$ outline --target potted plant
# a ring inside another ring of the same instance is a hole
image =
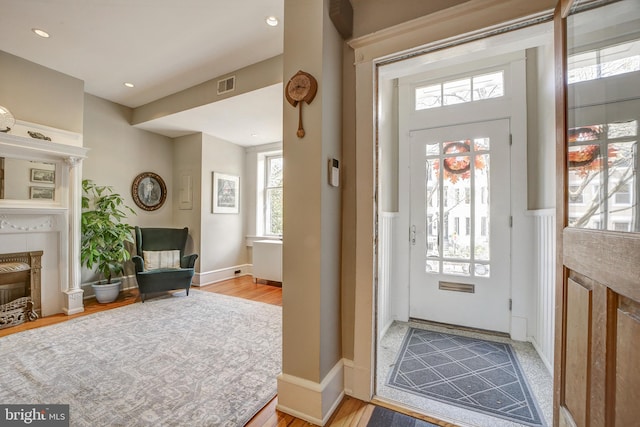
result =
[[[105,303],[114,301],[119,294],[121,281],[113,281],[112,279],[123,272],[124,262],[132,258],[126,246],[127,242],[133,243],[132,227],[123,222],[128,213],[136,214],[131,207],[125,205],[123,197],[108,186],[98,186],[91,180],[82,180],[83,194],[82,199],[81,234],[81,263],[90,269],[96,268],[98,275],[106,279],[105,283],[98,282],[92,285],[98,302]]]

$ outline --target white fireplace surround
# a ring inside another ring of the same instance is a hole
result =
[[[42,311],[43,316],[59,313],[73,314],[84,311],[83,300],[83,292],[80,285],[80,232],[82,161],[86,156],[88,149],[82,147],[82,134],[75,133],[27,122],[18,121],[9,133],[0,133],[0,157],[50,163],[55,165],[54,200],[0,200],[0,253],[7,253],[43,250],[41,291]],[[26,131],[38,132],[50,137],[52,141],[31,138]]]

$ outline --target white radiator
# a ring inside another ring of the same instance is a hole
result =
[[[379,225],[378,248],[379,254],[378,259],[379,263],[378,268],[378,302],[377,306],[378,312],[378,339],[382,337],[392,322],[391,307],[391,299],[390,290],[392,273],[393,257],[393,232],[398,214],[391,212],[382,212],[379,217]]]
[[[534,344],[541,358],[552,375],[553,373],[554,347],[555,292],[555,264],[556,260],[555,221],[555,209],[541,209],[528,212],[534,217],[535,255],[535,264],[534,268],[536,289],[536,312],[537,324]]]
[[[282,240],[261,240],[253,242],[253,271],[254,281],[261,279],[272,281],[282,282]]]

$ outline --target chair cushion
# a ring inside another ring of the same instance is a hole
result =
[[[143,251],[143,257],[145,266],[145,270],[170,269],[180,268],[180,250],[168,250],[166,251]]]

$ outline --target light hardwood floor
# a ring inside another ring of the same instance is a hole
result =
[[[212,284],[193,288],[198,290],[223,294],[265,303],[282,306],[282,288],[278,284],[261,281],[254,283],[252,276],[243,276],[236,278]],[[116,301],[106,304],[100,304],[93,298],[85,300],[85,312],[69,316],[62,314],[49,316],[6,329],[0,330],[0,337],[30,329],[46,326],[66,321],[78,317],[135,303],[140,301],[138,289],[131,289],[121,293]],[[330,427],[362,427],[366,426],[375,406],[371,404],[349,397],[345,397],[334,414],[326,425]],[[276,410],[277,396],[247,423],[247,427],[299,427],[313,425],[305,421]],[[434,420],[414,414],[400,411],[433,422]],[[443,422],[442,426],[452,426]],[[389,408],[397,410],[400,408]]]

